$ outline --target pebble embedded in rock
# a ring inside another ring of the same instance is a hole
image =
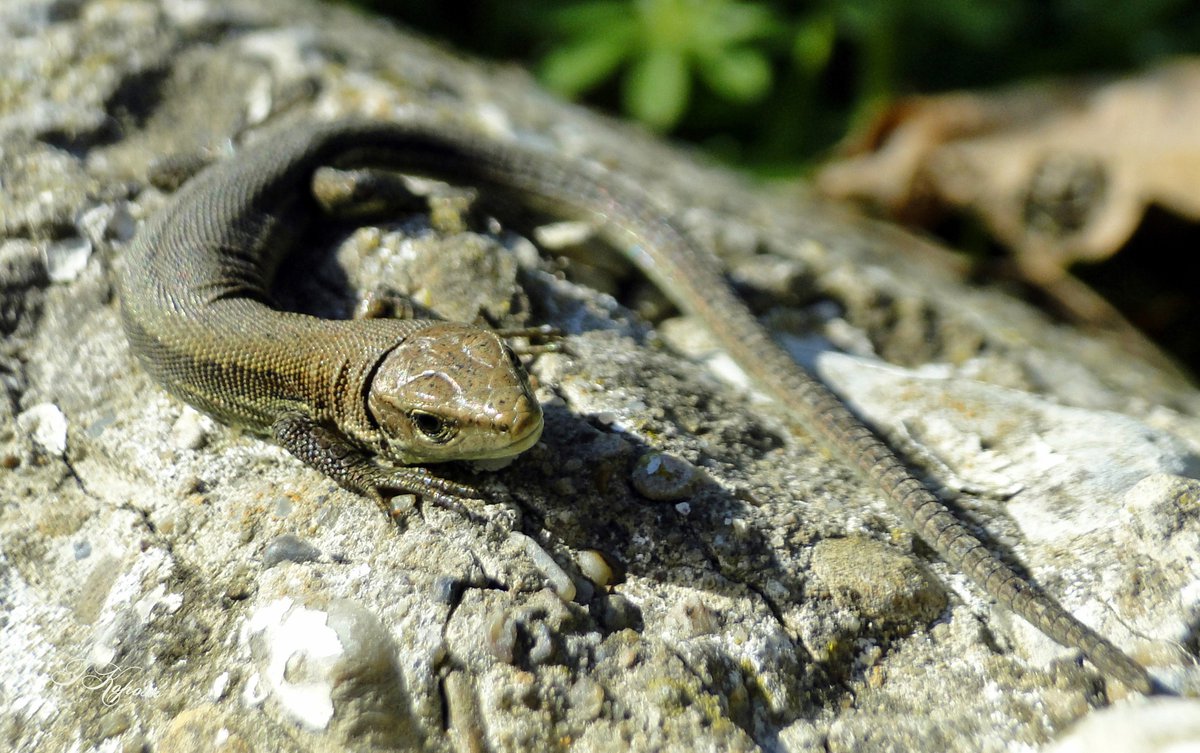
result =
[[[812,572],[838,605],[854,611],[877,625],[908,626],[932,622],[947,606],[947,596],[943,587],[914,559],[879,541],[863,536],[851,536],[844,538],[822,540],[813,547]]]
[[[599,719],[604,710],[605,693],[602,685],[588,677],[580,677],[570,689],[569,696],[572,708],[584,719],[588,721]]]
[[[83,236],[50,243],[45,249],[45,264],[51,282],[60,283],[70,282],[78,278],[86,266],[93,249],[92,243]]]
[[[451,605],[456,604],[459,600],[464,589],[464,585],[462,581],[453,577],[444,575],[436,578],[432,585],[432,592],[433,598],[437,603]]]
[[[50,403],[42,403],[32,407],[17,416],[17,425],[29,435],[35,445],[48,455],[62,457],[66,452],[68,420],[58,407]]]
[[[640,457],[630,479],[634,487],[642,496],[655,501],[675,501],[688,497],[694,492],[702,477],[700,470],[685,460],[669,454],[658,452],[650,452]]]
[[[539,621],[529,626],[529,631],[532,641],[527,654],[530,664],[536,666],[550,663],[555,657],[557,653],[556,641],[552,630],[545,622]]]
[[[203,448],[207,443],[209,435],[213,427],[212,420],[197,411],[186,405],[179,417],[172,426],[171,437],[173,445],[178,449],[191,450],[197,450]]]
[[[395,662],[395,647],[390,633],[373,613],[349,599],[334,599],[325,610],[309,608],[282,597],[252,614],[242,633],[258,663],[258,673],[247,681],[247,687],[260,682],[288,716],[310,730],[328,730],[343,742],[355,740],[366,731],[378,730],[397,739],[415,739],[408,695]]]
[[[501,661],[507,664],[513,664],[515,657],[517,635],[516,624],[510,615],[506,612],[495,614],[488,626],[486,644],[491,654]]]
[[[614,582],[619,581],[623,575],[623,568],[618,566],[614,567],[612,558],[599,550],[590,549],[579,552],[576,558],[578,565],[582,574],[598,587],[603,588]]]
[[[217,676],[210,687],[208,695],[209,700],[215,703],[220,701],[226,696],[231,680],[231,673],[227,671]]]
[[[563,601],[572,601],[576,595],[576,587],[569,574],[564,571],[555,561],[552,556],[533,539],[519,532],[514,531],[509,534],[511,540],[521,546],[531,558],[534,564],[545,577],[553,590]]]
[[[294,562],[298,563],[316,561],[321,557],[321,552],[317,547],[293,534],[284,534],[273,539],[265,548],[262,559],[264,569],[268,569],[283,562]]]

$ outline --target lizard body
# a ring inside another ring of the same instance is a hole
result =
[[[203,172],[180,190],[170,205],[147,224],[130,247],[121,279],[123,321],[131,345],[148,371],[178,397],[226,422],[272,436],[295,455],[352,490],[375,498],[382,506],[385,491],[410,491],[449,505],[473,491],[409,464],[509,457],[527,449],[540,437],[543,413],[514,354],[498,335],[488,330],[435,320],[405,319],[326,320],[271,308],[267,289],[279,265],[321,210],[305,186],[321,165],[358,166],[386,164],[403,152],[403,140],[386,128],[365,126],[292,131]],[[380,467],[375,457],[398,463],[397,467]]]
[[[1114,645],[1082,623],[992,554],[830,390],[778,347],[728,285],[716,257],[689,239],[640,189],[591,164],[576,164],[515,144],[501,144],[441,125],[347,121],[301,127],[247,149],[184,186],[172,205],[144,230],[131,248],[122,298],[129,340],[151,373],[178,395],[219,417],[270,433],[294,453],[349,487],[378,497],[379,486],[454,495],[455,489],[437,487],[431,475],[403,486],[368,461],[371,454],[402,464],[474,457],[466,450],[435,453],[426,446],[404,445],[422,432],[390,430],[388,420],[405,420],[404,410],[377,413],[374,382],[406,357],[415,332],[426,337],[424,373],[460,370],[469,360],[462,338],[481,337],[479,329],[422,321],[322,322],[268,308],[265,287],[310,203],[308,184],[316,167],[381,167],[472,186],[562,218],[588,221],[604,239],[633,262],[684,311],[700,318],[749,377],[796,421],[883,491],[894,511],[949,564],[975,581],[986,593],[1061,644],[1079,649],[1103,672],[1135,690],[1150,692],[1153,684],[1145,670]],[[511,454],[533,444],[542,421],[518,364],[488,382],[459,379],[473,394],[455,396],[442,420],[475,437],[474,458]],[[470,415],[496,403],[489,390],[504,392],[502,413],[523,428],[520,439],[495,420],[472,424]],[[353,456],[355,471],[347,473],[337,454]],[[350,390],[335,394],[334,383]]]

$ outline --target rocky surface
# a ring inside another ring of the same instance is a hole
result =
[[[1114,723],[1148,745],[1197,744],[1200,582],[1200,394],[1173,373],[1052,323],[999,293],[964,286],[929,245],[816,204],[798,190],[767,192],[637,132],[553,100],[518,71],[470,63],[375,20],[302,2],[187,0],[9,0],[0,9],[0,411],[0,741],[11,751],[663,750],[1085,750]],[[396,524],[267,442],[226,428],[165,395],[140,369],[123,341],[110,274],[138,225],[198,163],[228,156],[265,121],[359,113],[397,117],[415,109],[612,167],[636,178],[684,225],[723,255],[741,292],[797,356],[843,394],[1005,555],[1081,617],[1134,655],[1183,698],[1132,698],[1020,620],[995,607],[913,539],[872,490],[752,393],[695,322],[676,316],[621,264],[595,256],[579,229],[483,216],[467,191],[432,186],[427,202],[391,226],[330,229],[279,283],[281,304],[330,316],[348,316],[362,294],[391,286],[451,317],[514,325],[548,322],[568,332],[567,350],[532,359],[548,421],[543,441],[503,471],[447,470],[486,492],[479,521],[416,506]]]

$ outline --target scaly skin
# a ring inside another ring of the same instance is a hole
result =
[[[386,511],[387,492],[412,492],[451,508],[474,491],[410,464],[510,457],[534,445],[542,430],[542,411],[514,354],[495,332],[441,321],[384,319],[332,321],[271,309],[267,289],[278,265],[320,211],[307,187],[315,170],[324,164],[377,164],[369,151],[361,153],[355,129],[321,129],[315,132],[291,132],[207,170],[184,187],[168,208],[153,218],[131,245],[120,281],[124,325],[130,342],[148,371],[174,394],[223,421],[274,437],[293,454],[353,491],[373,497]],[[395,141],[380,133],[381,147]],[[379,466],[375,457],[400,466]]]
[[[347,476],[362,474],[371,454],[402,464],[513,453],[532,444],[535,405],[519,367],[492,353],[481,359],[495,371],[492,379],[476,379],[464,366],[481,360],[461,339],[483,337],[472,328],[436,330],[431,322],[323,322],[273,311],[264,304],[266,285],[288,244],[283,237],[313,211],[309,184],[315,167],[379,167],[466,184],[559,217],[587,220],[685,311],[699,317],[756,384],[832,451],[882,489],[895,512],[952,566],[969,576],[988,594],[1063,645],[1079,648],[1103,672],[1138,692],[1152,691],[1147,671],[995,557],[906,468],[896,456],[838,398],[779,348],[727,285],[716,257],[686,237],[639,188],[590,164],[575,164],[519,145],[495,143],[442,124],[349,122],[304,126],[251,147],[187,185],[169,210],[155,219],[131,249],[123,293],[126,326],[132,344],[150,371],[176,394],[220,418],[271,433],[298,456],[352,488],[379,488],[380,476],[347,482]],[[411,355],[398,350],[416,331],[429,335],[424,348],[415,349],[436,361],[419,373],[458,374],[459,393],[449,389],[420,406],[475,440],[451,449],[429,444],[413,427],[405,379],[383,379]],[[400,407],[384,412],[381,405],[391,402]],[[343,455],[354,456],[349,474]]]

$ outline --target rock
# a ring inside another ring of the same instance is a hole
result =
[[[67,447],[68,420],[58,406],[47,403],[41,403],[26,410],[17,417],[17,426],[26,432],[34,444],[40,451],[49,455],[61,457],[65,454]]]
[[[291,307],[323,317],[350,317],[363,293],[388,289],[509,328],[552,323],[567,334],[563,351],[529,358],[547,416],[543,440],[507,468],[488,474],[452,465],[438,471],[474,485],[485,499],[469,515],[418,505],[395,521],[262,438],[195,416],[148,378],[126,345],[107,270],[122,265],[130,227],[164,208],[170,184],[152,185],[152,165],[230,159],[271,120],[432,111],[496,139],[520,139],[568,158],[592,158],[642,184],[656,203],[730,260],[739,287],[799,360],[815,368],[1000,551],[1076,614],[1144,662],[1172,689],[1197,694],[1193,628],[1200,619],[1197,494],[1200,396],[1193,386],[1108,344],[1056,325],[996,291],[964,285],[914,238],[840,214],[793,191],[764,191],[637,131],[551,99],[520,75],[470,62],[366,16],[305,0],[23,0],[0,7],[0,330],[0,667],[0,736],[15,752],[80,748],[340,751],[359,748],[454,750],[724,750],[996,750],[1070,743],[1103,706],[1153,709],[1164,701],[1125,699],[1076,656],[997,607],[913,539],[873,489],[752,393],[688,316],[668,320],[669,339],[631,310],[653,311],[621,265],[596,265],[608,295],[572,281],[571,264],[536,254],[526,217],[473,201],[474,191],[434,186],[397,218],[359,231],[323,226],[286,265],[276,292]],[[551,243],[577,243],[584,228],[557,226]],[[62,243],[51,279],[45,239]],[[682,469],[663,490],[643,482]]]
[[[1200,701],[1194,698],[1162,698],[1138,707],[1124,706],[1101,710],[1082,722],[1047,749],[1047,753],[1167,753],[1193,750],[1200,746]]]

